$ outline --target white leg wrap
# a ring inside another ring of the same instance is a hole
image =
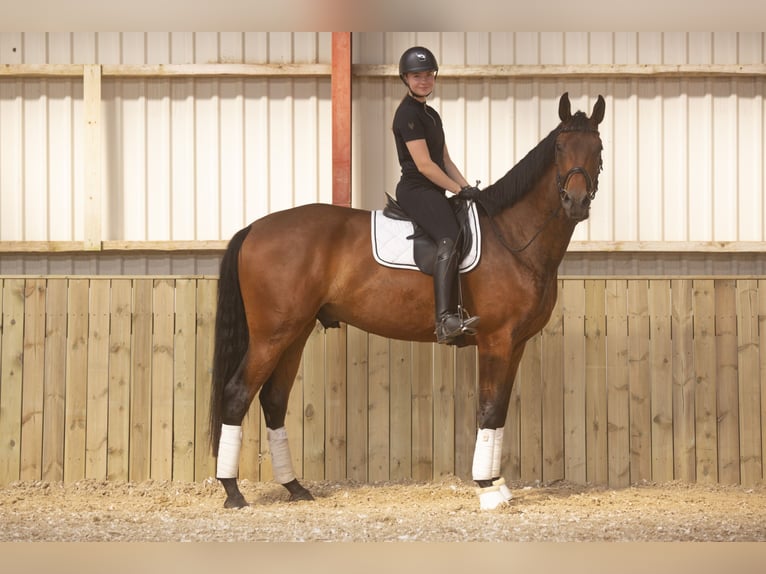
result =
[[[493,469],[495,436],[497,431],[493,429],[478,429],[472,469],[472,475],[474,480],[489,480],[494,477],[492,473]]]
[[[242,441],[242,431],[241,426],[235,426],[222,424],[221,433],[219,443],[216,476],[218,478],[237,478],[238,474],[238,465]]]
[[[500,475],[500,471],[502,451],[503,429],[478,429],[472,470],[473,480],[489,480]],[[501,487],[507,489],[503,480],[500,485],[502,479],[493,482],[491,486],[475,489],[480,501],[480,510],[492,510],[508,502],[505,493],[501,491]]]
[[[274,480],[280,484],[287,484],[296,478],[293,470],[286,428],[282,427],[274,430],[267,428],[267,434],[272,461]]]

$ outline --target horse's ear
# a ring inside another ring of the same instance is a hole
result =
[[[602,95],[599,95],[597,101],[594,106],[592,115],[591,116],[591,121],[596,125],[600,124],[604,117],[605,111],[605,101]]]
[[[559,108],[559,117],[562,122],[565,122],[571,118],[571,104],[568,96],[568,92],[566,92],[560,97]]]

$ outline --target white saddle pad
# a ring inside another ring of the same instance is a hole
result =
[[[372,248],[374,259],[380,264],[391,268],[410,269],[418,270],[418,268],[414,260],[414,242],[406,238],[414,233],[414,226],[412,222],[392,219],[384,216],[382,210],[376,210],[371,213],[371,230]],[[460,272],[465,273],[475,268],[479,263],[481,251],[481,239],[476,206],[473,202],[468,209],[469,224],[473,237],[472,245],[469,251],[460,263]]]

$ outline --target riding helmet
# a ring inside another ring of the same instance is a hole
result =
[[[399,62],[399,74],[402,81],[406,84],[404,77],[405,74],[415,72],[433,71],[438,74],[438,63],[435,56],[429,49],[419,46],[415,46],[405,51],[402,55]]]

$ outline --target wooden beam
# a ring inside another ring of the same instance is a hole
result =
[[[756,241],[572,241],[568,248],[568,252],[645,253],[750,253],[762,253],[766,248],[766,242]]]
[[[197,77],[212,78],[219,77],[327,77],[331,75],[331,66],[326,64],[289,64],[285,63],[267,64],[182,64],[176,65],[170,64],[148,65],[103,65],[103,76],[108,77],[143,78],[167,78],[176,77],[180,78]]]
[[[574,78],[645,77],[661,78],[708,77],[757,77],[766,76],[766,64],[716,64],[706,65],[628,64],[596,64],[544,65],[442,65],[438,74],[442,77],[472,79],[501,78],[559,78],[563,76]],[[211,63],[207,64],[118,64],[101,66],[103,77],[121,78],[258,77],[332,77],[332,65],[307,63],[303,64],[280,63],[268,64]],[[79,64],[2,64],[0,68],[0,77],[37,78],[82,77],[84,65]],[[398,77],[397,65],[378,65],[356,64],[351,66],[351,76],[356,77]]]
[[[60,77],[82,78],[84,65],[79,64],[5,64],[0,66],[0,77],[11,77],[22,78],[26,77],[33,78]]]
[[[351,206],[351,45],[350,41],[351,33],[347,32],[332,32],[332,39],[332,140],[332,165],[333,183],[332,196],[334,205]]]
[[[462,79],[517,78],[567,78],[652,77],[682,78],[687,77],[756,77],[766,75],[766,64],[736,65],[704,65],[602,64],[580,64],[578,65],[442,65],[439,70],[439,76]],[[398,77],[398,67],[394,65],[354,65],[352,70],[354,77]]]
[[[328,64],[294,64],[286,63],[264,64],[213,64],[148,64],[144,65],[122,64],[101,65],[101,73],[103,77],[146,78],[235,77],[330,77],[332,67]],[[85,65],[79,64],[2,64],[0,68],[0,77],[32,78],[61,77],[82,78]]]
[[[707,242],[618,241],[572,241],[567,249],[568,253],[623,253],[688,254],[692,253],[721,254],[763,254],[766,250],[766,242],[754,241]],[[187,253],[216,252],[224,252],[229,240],[130,241],[126,240],[107,240],[99,242],[98,250],[105,252]],[[85,250],[85,241],[0,241],[0,254],[47,253],[77,253]]]

